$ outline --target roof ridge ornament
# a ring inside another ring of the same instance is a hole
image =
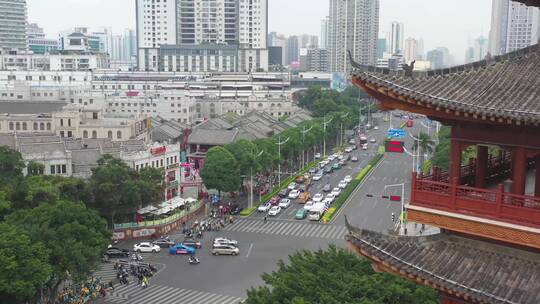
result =
[[[408,77],[415,78],[413,77],[413,73],[415,61],[414,59],[410,64],[402,64],[402,68],[403,68],[405,76]]]
[[[354,68],[361,70],[363,70],[363,66],[355,61],[353,58],[352,54],[350,50],[347,50],[348,55],[350,63]]]

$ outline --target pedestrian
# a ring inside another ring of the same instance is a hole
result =
[[[266,224],[267,221],[267,217],[268,216],[264,215],[263,220]]]
[[[144,288],[148,287],[148,279],[145,275],[143,278],[143,283],[142,281],[143,287]]]
[[[114,283],[111,279],[108,284],[108,286],[111,291],[112,292],[113,292],[115,288],[114,287]]]

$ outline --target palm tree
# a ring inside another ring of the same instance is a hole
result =
[[[417,140],[415,140],[412,147],[415,152],[419,150],[419,166],[421,169],[424,162],[424,155],[433,153],[435,149],[435,143],[427,133],[422,132],[418,135]]]

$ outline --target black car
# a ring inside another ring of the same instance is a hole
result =
[[[175,244],[172,240],[163,238],[154,241],[151,243],[157,245],[162,248],[168,248],[175,245]]]
[[[281,198],[284,198],[288,196],[289,190],[288,188],[285,188],[281,190],[278,194]]]
[[[202,247],[202,246],[201,242],[195,240],[190,238],[186,238],[181,244],[185,246],[192,247],[198,249]]]
[[[128,250],[115,247],[110,247],[106,250],[105,255],[109,258],[124,258],[129,257],[130,252]]]
[[[232,205],[230,210],[230,214],[233,215],[239,214],[241,212],[242,208],[241,208],[237,205]]]

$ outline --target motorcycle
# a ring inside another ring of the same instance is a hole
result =
[[[194,256],[190,256],[188,260],[189,262],[189,264],[194,265],[199,264],[200,262],[198,258]]]

